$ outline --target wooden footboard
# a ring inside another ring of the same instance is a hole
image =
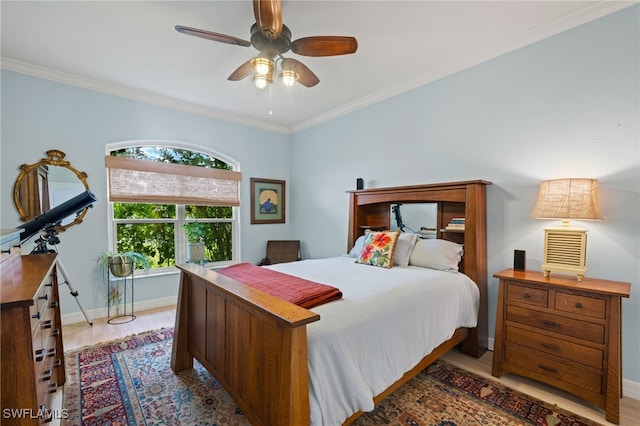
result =
[[[307,342],[306,324],[319,320],[320,316],[310,311],[245,285],[227,277],[193,264],[178,265],[181,275],[171,365],[175,373],[192,367],[194,357],[219,381],[236,402],[253,425],[306,425],[310,424]]]

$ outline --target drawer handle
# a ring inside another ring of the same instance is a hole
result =
[[[544,342],[539,342],[539,345],[542,347],[556,352],[559,351],[559,347],[556,345]]]
[[[53,382],[55,383],[52,383],[48,386],[49,388],[48,394],[49,393],[51,394],[56,393],[58,386],[57,382]]]
[[[42,326],[44,329],[48,329],[52,328],[53,324],[52,320],[46,320],[48,321],[44,321]]]
[[[60,329],[54,329],[56,330],[52,330],[51,335],[51,337],[58,337],[56,336],[60,335]]]
[[[48,300],[48,294],[43,295],[45,296],[40,296],[39,295],[38,300],[46,300],[44,301]]]
[[[52,369],[47,369],[49,370],[45,370],[42,374],[42,378],[41,381],[50,381],[53,373]]]
[[[580,302],[576,302],[574,306],[577,308],[582,308],[583,306]]]
[[[59,302],[57,301],[55,301],[51,303],[49,307],[52,308],[58,308],[59,304]]]
[[[38,312],[32,315],[33,320],[34,319],[40,319],[41,317],[40,312]]]
[[[47,408],[45,404],[41,404],[39,407],[40,409],[40,413],[48,413],[48,415],[47,417],[43,419],[43,423],[48,423],[52,421],[53,419],[53,414],[52,410],[47,410]]]
[[[53,367],[56,368],[60,367],[62,364],[62,360],[59,358],[54,362]]]
[[[547,326],[552,327],[560,327],[560,324],[556,322],[547,320],[542,320],[542,323]]]
[[[546,371],[553,373],[557,373],[558,371],[557,369],[543,365],[538,365],[539,368]]]
[[[44,358],[45,353],[45,349],[43,348],[35,351],[35,361],[38,362],[42,361]]]
[[[47,357],[55,357],[56,355],[56,348],[52,348],[47,351]]]
[[[47,283],[46,282],[45,287],[53,287],[53,283],[51,282]]]
[[[524,299],[529,299],[530,297],[531,296],[527,293],[524,293],[523,296]]]

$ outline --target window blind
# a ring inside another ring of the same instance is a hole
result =
[[[161,162],[106,155],[105,160],[108,176],[108,187],[109,201],[116,202],[170,204],[204,205],[227,206],[240,206],[238,183],[241,179],[241,172]]]

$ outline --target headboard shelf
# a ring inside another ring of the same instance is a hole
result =
[[[347,250],[351,249],[357,238],[365,233],[365,229],[389,229],[391,222],[391,205],[399,203],[437,203],[436,237],[464,244],[464,257],[461,263],[461,270],[477,283],[481,294],[481,315],[476,331],[480,349],[474,356],[481,356],[488,346],[488,319],[486,314],[487,294],[486,213],[486,187],[492,183],[484,180],[469,180],[456,182],[354,190],[349,190],[349,224]],[[465,230],[456,232],[444,231],[451,219],[465,217]]]

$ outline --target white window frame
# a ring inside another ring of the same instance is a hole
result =
[[[109,250],[115,251],[117,244],[116,224],[121,223],[174,223],[174,242],[176,263],[185,263],[187,247],[185,231],[182,224],[187,222],[185,215],[185,205],[168,203],[167,204],[176,206],[176,217],[164,219],[114,219],[113,202],[108,202],[108,232]],[[159,147],[178,148],[206,154],[216,158],[230,165],[234,171],[240,171],[239,162],[219,152],[206,147],[178,141],[162,140],[131,140],[107,144],[105,155],[110,155],[111,151],[135,147]],[[232,218],[225,218],[197,219],[201,222],[232,222],[232,259],[228,261],[211,263],[204,265],[210,268],[219,268],[239,262],[241,250],[240,245],[240,221],[239,206],[232,207]],[[178,271],[175,266],[150,269],[147,275],[161,275]],[[145,274],[145,271],[136,271],[136,275]]]

